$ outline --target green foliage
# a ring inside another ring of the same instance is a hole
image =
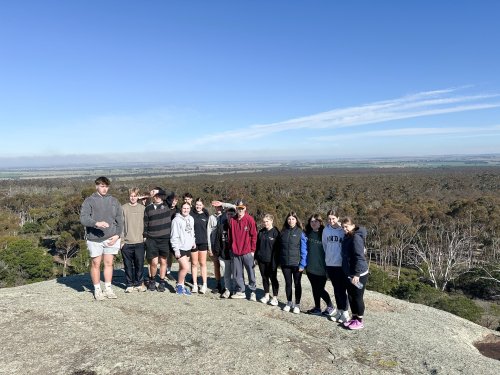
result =
[[[89,272],[90,258],[86,244],[87,243],[83,240],[78,241],[78,245],[80,249],[76,255],[71,259],[71,268],[70,266],[71,273],[80,274]]]
[[[451,313],[455,315],[459,316],[465,319],[475,322],[479,321],[484,310],[479,306],[472,300],[464,296],[458,295],[454,295],[448,296],[447,294],[443,294],[439,299],[434,302],[431,306]]]
[[[16,233],[19,229],[19,219],[10,211],[4,208],[0,208],[0,235],[12,235]]]
[[[48,279],[53,276],[53,261],[51,256],[47,254],[45,250],[39,247],[32,241],[24,239],[14,239],[7,242],[5,246],[0,251],[0,260],[4,265],[4,271],[6,266],[8,271],[4,276],[6,278],[3,280],[7,285],[11,285],[15,279],[20,277],[29,283]]]
[[[5,262],[0,260],[0,287],[6,287],[20,285],[22,284],[22,275],[19,269],[9,267]]]
[[[379,267],[370,265],[370,274],[367,289],[374,290],[410,302],[422,304],[449,312],[453,314],[474,322],[478,322],[484,310],[470,299],[462,295],[450,295],[422,282],[417,279],[417,271],[403,268],[401,272],[401,282],[398,283],[396,279],[385,272]]]
[[[500,279],[500,274],[495,274],[495,270],[500,269],[500,265],[488,265],[486,269],[478,268],[473,269],[457,278],[453,283],[453,289],[458,290],[469,296],[482,299],[492,299],[496,296],[500,296],[500,283],[494,280],[489,279],[490,275],[494,276]],[[486,271],[489,271],[489,276]]]
[[[430,306],[438,300],[444,293],[438,290],[431,286],[418,281],[413,281],[404,281],[400,282],[397,286],[390,290],[389,294],[394,297],[416,303],[424,304]]]
[[[24,225],[21,232],[24,234],[33,233],[39,233],[41,230],[41,225],[37,223],[33,222],[28,222],[24,224]]]
[[[57,240],[56,239],[55,245],[59,253],[64,255],[65,256],[69,257],[73,256],[76,251],[77,246],[77,242],[73,236],[69,232],[65,231],[64,232],[63,231]]]
[[[379,292],[384,294],[388,294],[392,288],[394,288],[397,284],[397,280],[393,277],[391,277],[388,273],[383,271],[381,268],[374,264],[370,264],[370,271],[368,283],[367,288],[371,290]]]

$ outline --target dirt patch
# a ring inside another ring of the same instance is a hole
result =
[[[483,355],[493,359],[500,360],[500,336],[495,335],[491,334],[487,336],[483,340],[475,342],[474,345],[479,351]]]
[[[391,305],[387,302],[378,300],[369,300],[365,302],[367,307],[367,310],[371,311],[382,312],[394,312],[401,311],[401,309]]]

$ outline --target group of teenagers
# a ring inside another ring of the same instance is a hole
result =
[[[191,194],[185,193],[179,206],[179,197],[173,192],[169,194],[161,187],[154,188],[147,194],[141,194],[138,188],[129,188],[129,202],[122,205],[108,193],[110,182],[105,176],[95,179],[96,191],[82,203],[80,222],[85,226],[87,245],[91,259],[90,273],[94,289],[94,299],[99,300],[118,298],[111,287],[114,257],[121,249],[126,279],[126,293],[152,291],[165,292],[167,280],[176,281],[175,293],[184,296],[207,292],[207,257],[212,258],[217,286],[211,292],[220,294],[221,298],[246,299],[245,270],[250,300],[257,301],[255,266],[259,268],[265,295],[258,301],[278,307],[279,284],[276,272],[280,267],[285,280],[286,303],[282,311],[299,314],[302,294],[301,280],[304,270],[312,287],[314,306],[307,314],[324,315],[352,330],[364,329],[363,317],[365,308],[363,299],[368,277],[368,264],[365,257],[366,229],[356,225],[351,217],[340,218],[336,210],[328,210],[326,224],[320,214],[311,215],[304,226],[294,211],[288,213],[282,228],[278,229],[271,214],[265,214],[262,219],[262,228],[258,231],[255,220],[247,211],[247,204],[242,198],[233,203],[211,201],[216,213],[210,215],[201,198],[194,200]],[[333,285],[335,305],[325,288],[328,278]],[[177,279],[173,277],[171,269],[174,256],[179,264]],[[186,287],[186,276],[191,269],[192,288]],[[101,287],[100,272],[101,262],[104,266],[104,288]],[[144,277],[144,258],[148,261],[149,278]],[[198,285],[198,266],[200,270],[202,283]],[[321,299],[326,303],[327,308],[321,311]]]

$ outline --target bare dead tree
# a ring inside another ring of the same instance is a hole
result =
[[[405,253],[410,249],[410,245],[414,242],[414,239],[420,229],[420,225],[416,225],[412,222],[397,224],[393,236],[393,244],[396,255],[397,261],[397,280],[400,281],[401,270],[405,257]]]
[[[481,267],[481,268],[486,275],[487,276],[482,276],[478,277],[478,279],[482,279],[492,281],[500,284],[500,265],[498,265],[492,269],[488,269],[485,267]]]
[[[63,277],[66,277],[68,264],[70,259],[76,255],[79,250],[79,245],[75,238],[68,232],[63,232],[59,238],[55,243],[58,255],[62,258],[63,264]]]
[[[451,224],[450,228],[445,227],[442,223],[438,223],[417,234],[415,238],[415,242],[410,247],[413,257],[412,262],[423,274],[428,276],[430,281],[436,289],[445,290],[449,282],[453,280],[468,270],[469,260],[469,242],[473,239],[462,231],[455,225]]]

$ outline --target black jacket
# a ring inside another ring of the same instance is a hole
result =
[[[279,243],[279,238],[280,232],[275,226],[269,230],[263,228],[258,232],[257,239],[256,249],[255,254],[255,259],[261,262],[266,263],[271,263],[276,264],[278,260],[280,246]]]
[[[305,267],[305,259],[301,259],[301,252],[306,253],[306,238],[301,228],[296,225],[293,229],[285,228],[281,233],[279,238],[280,244],[280,266],[300,266]],[[302,252],[302,247],[304,249]]]
[[[190,214],[194,220],[194,227],[196,242],[197,246],[203,245],[208,246],[208,235],[207,228],[209,216],[208,212],[203,211],[200,213],[192,210]]]
[[[367,233],[366,229],[363,227],[355,227],[353,234],[346,234],[342,242],[342,268],[345,275],[349,277],[356,276],[360,276],[368,271],[368,265],[364,254],[365,248],[365,241]]]
[[[220,257],[224,260],[230,260],[232,252],[230,246],[228,242],[228,236],[229,222],[226,220],[221,220],[217,226],[216,231],[214,248],[213,246],[212,250],[213,254]]]

